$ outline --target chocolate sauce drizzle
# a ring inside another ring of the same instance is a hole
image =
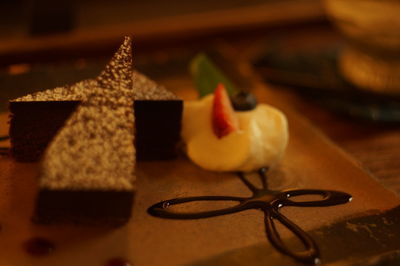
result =
[[[195,197],[177,198],[160,202],[150,207],[147,211],[152,215],[158,217],[172,219],[198,219],[219,216],[243,211],[251,209],[258,209],[264,212],[264,217],[267,238],[276,249],[300,262],[306,263],[317,264],[321,261],[318,247],[312,238],[296,224],[291,221],[285,216],[279,212],[279,209],[286,206],[301,207],[321,207],[330,206],[347,203],[352,199],[351,195],[343,192],[328,190],[306,189],[276,191],[268,189],[267,178],[267,172],[268,168],[262,168],[257,171],[258,175],[261,180],[262,188],[258,188],[248,181],[243,172],[238,172],[237,175],[241,180],[251,191],[253,195],[249,197],[217,196],[203,196]],[[169,206],[187,203],[196,201],[233,201],[239,203],[235,206],[218,210],[199,212],[181,213],[168,210]],[[282,240],[276,226],[277,221],[293,233],[301,242],[305,249],[302,251],[292,251]],[[300,201],[295,201],[290,199],[299,196],[304,196],[307,195],[314,195],[321,196],[320,200]]]

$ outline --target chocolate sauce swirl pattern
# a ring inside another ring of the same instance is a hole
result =
[[[279,209],[286,206],[301,207],[324,207],[347,203],[352,199],[351,195],[343,192],[328,190],[307,189],[287,190],[281,191],[269,190],[267,182],[267,168],[262,168],[258,170],[258,175],[261,181],[262,187],[258,188],[248,180],[243,172],[236,173],[246,187],[254,194],[250,197],[216,196],[203,196],[195,197],[177,198],[160,202],[150,207],[148,211],[151,215],[162,218],[173,219],[197,219],[213,217],[239,212],[251,209],[256,209],[261,210],[264,214],[264,218],[267,238],[276,249],[300,262],[307,263],[316,264],[320,262],[320,256],[318,247],[312,238],[296,224],[291,221],[285,216],[279,212]],[[197,212],[189,212],[183,213],[170,210],[170,206],[200,201],[219,201],[238,202],[235,206],[217,210]],[[292,232],[301,242],[304,247],[303,251],[292,251],[282,240],[276,226],[278,222]],[[293,200],[296,196],[320,196],[319,200]]]

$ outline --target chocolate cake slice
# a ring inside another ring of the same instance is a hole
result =
[[[175,95],[161,86],[150,80],[138,72],[134,72],[133,77],[134,88],[133,93],[136,131],[135,140],[135,145],[137,153],[137,160],[163,160],[175,158],[177,154],[177,145],[180,140],[181,123],[183,107],[183,102]]]
[[[125,41],[106,68],[96,80],[90,82],[90,92],[68,119],[65,124],[49,144],[43,157],[39,185],[39,192],[36,204],[35,220],[44,223],[60,222],[64,221],[82,223],[96,223],[118,225],[125,223],[130,217],[135,187],[135,174],[134,119],[133,106],[131,42],[127,37]]]
[[[49,143],[71,114],[74,112],[81,101],[86,99],[92,88],[96,84],[95,80],[86,80],[70,86],[57,88],[24,96],[9,102],[10,118],[10,129],[9,133],[10,137],[12,154],[17,161],[24,162],[33,162],[38,161]]]
[[[59,130],[81,102],[86,100],[96,86],[96,79],[90,79],[68,86],[55,88],[27,95],[10,101],[9,108],[11,113],[10,126],[10,134],[12,146],[12,154],[17,161],[26,162],[34,162],[39,160],[47,146]],[[176,147],[180,137],[180,133],[183,102],[175,95],[136,71],[132,71],[133,93],[130,97],[134,102],[134,106],[136,118],[136,147],[138,160],[159,160],[176,158]]]

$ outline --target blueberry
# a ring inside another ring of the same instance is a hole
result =
[[[235,111],[249,111],[255,109],[257,104],[257,101],[254,95],[249,92],[244,91],[240,91],[236,93],[229,99],[231,99],[232,105]]]

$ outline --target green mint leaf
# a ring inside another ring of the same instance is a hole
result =
[[[229,95],[232,95],[236,90],[234,85],[224,74],[212,61],[207,55],[203,53],[199,53],[191,60],[190,65],[190,72],[194,81],[195,85],[200,97],[203,97],[208,94],[213,93],[218,83],[223,83]]]

